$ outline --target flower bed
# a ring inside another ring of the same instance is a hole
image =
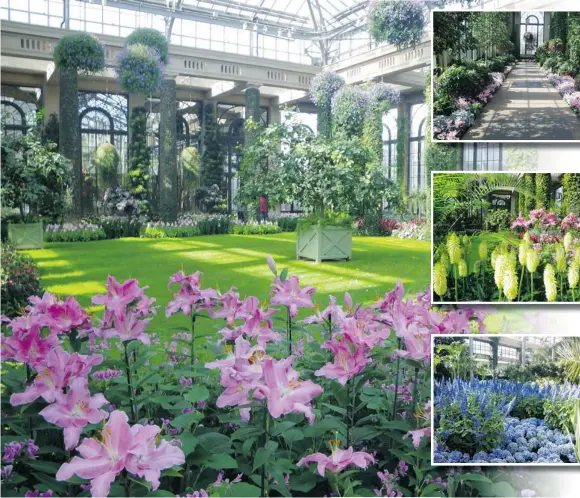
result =
[[[233,222],[231,226],[231,233],[235,235],[254,235],[275,234],[281,232],[279,225],[275,222],[268,221],[266,222],[261,222],[251,221],[249,222]]]
[[[546,75],[548,80],[557,90],[575,114],[580,117],[580,88],[576,88],[574,78],[568,75],[562,75],[551,72],[547,72]]]
[[[576,215],[569,215],[562,222],[553,214],[540,209],[530,212],[530,218],[518,217],[511,225],[518,236],[490,238],[485,234],[473,236],[450,233],[444,242],[435,249],[433,275],[433,293],[442,300],[459,301],[575,302],[580,281],[580,224]]]
[[[44,237],[46,242],[80,242],[98,240],[107,238],[104,230],[101,226],[89,223],[80,223],[76,224],[70,223],[61,224],[51,224],[46,226]]]
[[[476,379],[469,381],[444,379],[435,385],[434,417],[436,445],[434,463],[578,463],[572,424],[572,412],[574,404],[580,402],[580,386],[570,385],[519,383],[499,380],[483,381]]]
[[[233,288],[222,294],[217,289],[201,287],[201,273],[187,274],[180,271],[168,279],[174,295],[163,311],[169,320],[175,314],[188,316],[189,329],[168,326],[158,338],[146,329],[159,308],[137,281],[118,282],[109,276],[105,294],[94,296],[91,303],[104,308],[99,317],[90,317],[72,296],[63,301],[50,294],[31,298],[24,315],[5,323],[3,333],[3,395],[11,401],[3,406],[3,439],[11,445],[5,449],[2,472],[4,493],[19,495],[38,491],[73,497],[90,490],[91,496],[140,496],[156,490],[161,494],[200,496],[351,495],[370,496],[376,488],[380,496],[416,495],[442,491],[447,484],[446,470],[432,470],[428,448],[430,435],[429,366],[431,333],[484,331],[482,312],[431,309],[424,292],[406,300],[401,282],[372,307],[355,304],[347,292],[341,305],[332,297],[326,310],[315,310],[312,298],[316,289],[304,285],[285,269],[279,273],[271,257],[267,263],[274,274],[269,302],[262,303],[255,297],[242,298]],[[488,477],[460,472],[462,479],[449,484],[457,496],[467,493],[469,480],[491,482]],[[28,443],[30,430],[36,437]],[[297,321],[300,310],[306,318]]]
[[[502,72],[491,72],[489,75],[491,82],[485,86],[481,92],[475,96],[471,97],[458,96],[454,102],[455,110],[449,115],[433,115],[433,134],[435,140],[459,140],[473,124],[476,118],[502,85],[514,66],[514,64],[510,64],[505,67]]]

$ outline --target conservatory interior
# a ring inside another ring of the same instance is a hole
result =
[[[577,47],[579,18],[577,12],[528,11],[517,12],[434,12],[434,55],[436,63],[434,70],[434,139],[439,140],[493,141],[580,141],[579,101],[580,83],[576,79],[580,69],[580,57]]]
[[[453,0],[139,0],[0,0],[1,35],[2,271],[0,276],[2,309],[2,423],[1,494],[5,496],[187,496],[518,496],[533,487],[541,497],[555,488],[542,475],[440,468],[431,466],[431,334],[500,332],[516,321],[518,329],[533,330],[537,321],[490,309],[433,307],[429,298],[430,262],[429,186],[432,170],[496,171],[537,167],[536,150],[495,144],[438,144],[430,139],[430,9],[439,6],[479,8],[490,2]],[[577,186],[580,174],[569,174]]]

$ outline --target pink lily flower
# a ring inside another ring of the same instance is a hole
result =
[[[128,311],[127,313],[116,317],[112,320],[114,325],[110,328],[102,330],[102,337],[106,339],[113,337],[119,338],[122,342],[134,339],[140,341],[146,345],[150,345],[151,341],[149,335],[145,333],[146,326],[153,318],[140,319],[138,314],[132,311]]]
[[[33,383],[27,387],[23,393],[15,393],[11,395],[10,402],[13,406],[16,406],[29,403],[41,397],[48,403],[53,403],[56,399],[57,393],[61,392],[68,385],[69,381],[77,377],[86,377],[90,371],[92,367],[102,363],[103,359],[102,355],[97,354],[91,355],[83,355],[76,353],[70,355],[59,346],[48,353],[44,362],[36,367],[38,374]]]
[[[57,336],[51,334],[44,338],[40,338],[40,326],[35,322],[40,319],[33,315],[28,315],[12,320],[11,325],[13,327],[13,335],[9,337],[2,336],[1,352],[3,361],[10,359],[27,364],[34,368],[45,360],[47,354],[52,350],[58,346],[59,342]],[[26,322],[31,324],[29,329],[22,328],[22,322]],[[17,328],[14,328],[15,324]]]
[[[83,458],[75,456],[71,461],[62,465],[56,475],[56,479],[60,481],[67,480],[75,474],[82,478],[91,480],[91,496],[96,497],[105,497],[109,495],[111,485],[118,475],[125,469],[134,474],[144,478],[151,483],[154,491],[159,485],[160,470],[185,463],[184,453],[178,447],[166,448],[171,444],[165,441],[157,447],[154,442],[155,438],[161,429],[156,425],[144,426],[137,424],[133,427],[129,427],[127,414],[116,409],[111,414],[107,423],[101,432],[103,440],[99,441],[95,438],[85,438],[77,449]]]
[[[252,316],[247,319],[240,330],[249,337],[256,338],[258,346],[265,347],[267,343],[273,341],[277,342],[282,340],[282,336],[273,330],[272,331],[273,322],[268,318],[271,313],[265,312],[257,308],[253,313]]]
[[[271,358],[267,358],[264,362],[264,378],[265,386],[258,388],[266,395],[268,409],[271,415],[276,418],[289,413],[303,413],[310,423],[313,423],[315,418],[310,404],[313,398],[317,396],[323,392],[323,388],[309,380],[305,381],[298,380],[299,374],[291,367],[295,356],[291,356],[286,359],[277,361]]]
[[[399,357],[408,357],[413,359],[427,362],[431,355],[431,342],[429,330],[416,324],[411,324],[408,329],[408,331],[404,338],[406,350],[398,350],[397,353]]]
[[[113,276],[109,275],[107,279],[107,295],[95,295],[92,300],[92,304],[103,305],[112,312],[115,316],[119,317],[123,315],[128,305],[137,300],[143,297],[143,289],[139,287],[138,281],[134,279],[130,279],[121,284]]]
[[[324,478],[326,469],[336,473],[341,472],[347,467],[353,465],[364,469],[375,462],[374,457],[368,453],[364,452],[354,452],[352,446],[346,450],[338,449],[337,447],[333,447],[330,457],[321,453],[315,453],[301,459],[296,465],[299,467],[312,463],[316,463],[318,472]]]
[[[68,296],[64,302],[58,301],[53,304],[48,306],[46,310],[46,314],[49,320],[48,326],[52,333],[57,334],[63,334],[69,332],[73,329],[82,328],[87,328],[90,324],[90,319],[86,312],[74,297]]]
[[[352,342],[349,337],[345,335],[342,341],[338,341],[338,336],[336,333],[332,340],[323,344],[322,348],[330,350],[334,357],[334,361],[328,363],[314,373],[317,376],[323,376],[332,379],[336,379],[341,385],[345,385],[349,379],[363,371],[368,362],[363,349]]]
[[[198,288],[200,286],[202,273],[198,271],[193,274],[187,275],[181,270],[172,275],[169,279],[168,288],[173,284],[176,283],[183,285],[188,285],[194,288]]]
[[[64,435],[65,449],[70,450],[74,449],[77,445],[83,428],[88,424],[95,424],[108,417],[108,413],[104,410],[98,409],[104,404],[108,403],[103,394],[99,393],[91,397],[88,387],[88,379],[79,377],[71,381],[69,390],[65,395],[61,392],[56,392],[56,402],[48,406],[39,412],[48,422],[64,428]]]
[[[290,314],[292,318],[296,317],[299,308],[314,308],[311,296],[315,291],[314,287],[310,286],[306,286],[300,289],[299,279],[296,275],[292,275],[282,282],[278,276],[272,285],[273,289],[272,294],[271,303],[277,305],[283,305],[288,307]]]
[[[425,428],[419,429],[407,432],[402,438],[404,440],[411,436],[413,445],[417,449],[420,445],[422,438],[426,437],[430,437],[431,431],[430,426]]]
[[[32,314],[46,314],[49,307],[57,303],[57,299],[56,296],[48,292],[45,292],[42,297],[34,296],[29,297],[28,301],[32,304],[26,307],[26,311]]]
[[[166,308],[166,318],[180,311],[184,313],[187,316],[191,315],[192,311],[198,311],[212,307],[212,300],[217,299],[217,292],[213,289],[207,289],[201,290],[192,288],[185,285],[177,292],[173,296],[173,300],[169,302]]]
[[[125,468],[131,473],[143,478],[151,484],[152,490],[157,490],[160,484],[159,478],[162,470],[178,465],[183,465],[185,462],[185,457],[183,451],[177,446],[166,440],[160,440],[158,447],[155,440],[162,429],[156,425],[144,425],[137,424],[131,427],[131,431],[133,442],[126,461]]]
[[[329,305],[322,312],[318,311],[315,315],[312,315],[299,322],[306,324],[323,323],[328,320],[331,319],[334,323],[339,322],[344,319],[346,315],[342,309],[342,307],[336,304],[336,298],[333,296],[329,296]]]
[[[253,377],[261,377],[261,369],[257,361],[263,352],[256,354],[257,348],[251,347],[250,343],[240,335],[235,341],[235,345],[233,350],[230,349],[228,356],[224,359],[206,363],[205,367],[212,370],[219,368],[221,371],[221,379],[220,384],[226,388],[230,383],[230,378],[239,376],[238,369],[242,370],[244,366],[250,365],[250,358],[252,358],[253,363],[257,368],[254,367],[249,371],[244,372]]]
[[[242,310],[243,303],[239,298],[239,293],[235,292],[235,287],[231,287],[227,292],[218,298],[218,302],[221,304],[221,308],[215,310],[210,313],[213,318],[222,318],[226,320],[227,325],[232,326],[237,318],[240,318],[239,314]]]

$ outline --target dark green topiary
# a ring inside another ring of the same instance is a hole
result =
[[[345,81],[343,77],[335,73],[327,71],[322,71],[313,78],[310,89],[310,94],[312,102],[316,105],[317,111],[317,128],[320,135],[330,138],[332,134],[332,112],[331,110],[332,100],[337,91],[345,85]]]
[[[551,197],[551,174],[541,174],[537,173],[535,179],[536,177],[536,208],[539,209],[541,208],[546,210],[550,209]]]
[[[147,113],[145,107],[134,107],[131,112],[131,116],[129,125],[130,131],[129,158],[128,176],[129,182],[129,190],[133,196],[143,202],[149,200],[150,190],[150,163],[151,151],[147,144]]]
[[[105,67],[105,52],[103,47],[99,41],[93,36],[85,33],[78,33],[76,34],[66,35],[61,38],[55,47],[53,57],[55,64],[60,70],[71,70],[77,72],[90,74],[102,71]]]
[[[117,178],[120,161],[120,156],[115,146],[109,143],[103,143],[97,148],[94,161],[97,168],[97,183],[101,197],[106,190],[117,183]]]
[[[168,41],[162,33],[154,29],[148,28],[138,28],[131,33],[126,39],[125,46],[129,47],[133,45],[142,45],[153,49],[164,64],[167,63],[168,55]]]
[[[535,179],[536,175],[533,173],[525,174],[525,185],[526,191],[531,192],[536,192],[536,183]],[[535,197],[530,195],[526,195],[524,205],[524,215],[526,215],[535,208]]]
[[[175,221],[177,217],[178,207],[178,187],[177,166],[176,133],[176,83],[175,79],[165,79],[161,87],[160,98],[160,123],[159,128],[160,132],[159,141],[160,156],[159,159],[159,208],[161,220],[167,222]]]
[[[564,206],[568,214],[572,213],[580,216],[580,173],[565,173],[563,180],[563,184]]]
[[[217,185],[222,195],[225,191],[225,177],[223,167],[223,148],[219,136],[218,127],[215,112],[215,106],[208,102],[204,107],[204,131],[204,146],[201,158],[201,164],[200,173],[201,185],[208,188]]]
[[[244,95],[245,101],[245,115],[246,119],[251,119],[257,124],[261,123],[260,94],[259,88],[251,87],[246,90]],[[254,129],[246,129],[245,134],[245,145],[250,146],[254,142],[256,134]]]
[[[567,52],[570,60],[575,66],[580,66],[580,12],[570,12],[568,18],[568,31]]]

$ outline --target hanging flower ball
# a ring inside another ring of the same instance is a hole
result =
[[[168,42],[164,35],[155,29],[147,28],[138,28],[131,33],[127,38],[125,44],[126,47],[130,47],[134,45],[143,45],[153,50],[158,56],[162,63],[167,63],[168,57]]]
[[[524,35],[524,40],[529,43],[533,41],[534,39],[534,37],[532,33],[530,32],[526,32]]]
[[[143,45],[133,45],[120,54],[117,60],[117,75],[121,86],[127,93],[145,94],[145,95],[157,92],[161,86],[162,78],[162,65],[159,56],[150,48]]]
[[[324,71],[317,74],[312,80],[310,90],[311,101],[318,107],[325,109],[330,109],[333,96],[345,85],[345,81],[343,77],[334,72]]]
[[[54,49],[53,58],[55,64],[59,69],[72,70],[80,73],[93,74],[104,70],[105,66],[105,51],[103,46],[96,37],[85,33],[78,33],[76,34],[66,35],[61,38]]]
[[[399,48],[408,47],[413,47],[418,44],[421,40],[425,26],[425,16],[426,12],[424,3],[416,0],[377,0],[371,4],[369,12],[369,30],[372,37],[375,41],[384,42],[395,45]]]
[[[361,134],[368,105],[368,93],[364,88],[357,86],[345,86],[338,90],[332,99],[332,114],[336,128],[352,134]]]

